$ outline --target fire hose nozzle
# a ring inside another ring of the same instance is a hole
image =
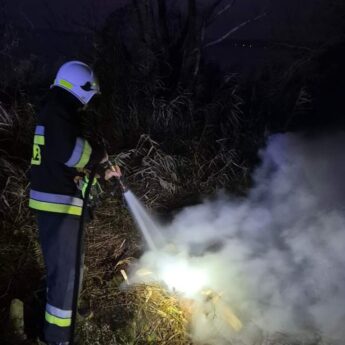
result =
[[[123,193],[126,193],[128,190],[128,188],[121,177],[117,177],[117,179],[121,188]]]
[[[116,178],[118,181],[123,193],[126,193],[128,190],[128,188],[125,183],[122,177],[120,176],[116,177]],[[116,170],[113,164],[108,160],[107,165],[108,163],[108,167],[113,171],[117,171]]]

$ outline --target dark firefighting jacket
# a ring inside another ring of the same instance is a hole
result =
[[[81,134],[81,128],[78,113],[78,100],[63,90],[53,89],[51,97],[38,115],[37,124],[35,131],[31,164],[31,185],[29,207],[35,210],[80,216],[82,212],[83,200],[75,182],[75,178],[80,170],[85,168],[90,169],[101,161],[105,154],[104,149],[99,146],[92,146]]]

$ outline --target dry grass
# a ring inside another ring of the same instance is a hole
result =
[[[28,207],[28,196],[29,184],[27,175],[28,161],[31,150],[33,123],[33,113],[31,104],[25,103],[16,104],[11,107],[0,104],[0,311],[0,333],[4,334],[8,333],[7,324],[10,301],[14,298],[18,298],[24,301],[37,289],[42,272],[43,264],[35,226],[33,216]]]
[[[8,222],[12,225],[20,228],[27,223],[30,218],[29,211],[27,206],[28,200],[28,193],[29,185],[27,180],[26,173],[19,168],[14,164],[5,159],[0,158],[0,165],[2,181],[2,188],[0,196],[1,210],[1,222],[3,227],[8,226]]]
[[[128,264],[132,261],[134,257],[138,257],[141,251],[140,244],[140,237],[135,228],[133,222],[120,198],[113,198],[105,200],[102,206],[98,210],[96,214],[96,219],[87,227],[85,249],[86,250],[85,263],[86,269],[82,297],[89,300],[92,308],[96,314],[102,317],[107,309],[111,306],[112,297],[119,287],[123,280],[120,271],[127,268]]]
[[[43,264],[39,245],[37,239],[36,227],[34,224],[33,217],[27,206],[28,202],[27,191],[28,193],[28,183],[25,172],[16,165],[3,158],[0,159],[1,175],[1,182],[3,186],[0,196],[0,215],[1,219],[0,224],[0,333],[5,337],[9,330],[7,326],[10,301],[14,298],[18,298],[26,302],[38,287],[40,278],[42,275]]]
[[[173,345],[188,345],[192,344],[189,334],[189,309],[185,308],[178,297],[170,294],[159,285],[145,285],[143,284],[119,289],[111,294],[111,307],[107,308],[108,315],[106,323],[103,318],[100,327],[109,324],[108,333],[115,335],[118,344],[135,344],[139,345],[150,344]],[[87,332],[84,324],[82,331],[84,339]],[[86,328],[95,327],[95,325],[88,322]]]
[[[180,203],[189,198],[213,195],[216,190],[229,189],[238,193],[246,189],[249,180],[248,175],[248,170],[243,162],[241,162],[235,150],[227,148],[220,142],[218,151],[210,154],[200,151],[201,142],[179,142],[179,149],[182,153],[172,154],[167,153],[163,146],[146,135],[142,135],[136,147],[120,154],[112,159],[124,167],[126,177],[130,186],[145,204],[149,208],[156,208],[172,210],[179,207]]]
[[[217,340],[223,345],[333,345],[333,342],[324,340],[320,335],[292,335],[281,333],[265,335],[258,329],[255,337],[246,335],[238,335],[231,338],[227,334],[227,340],[222,336],[224,329],[220,330],[218,335],[214,334],[218,340],[210,339],[206,342],[193,340],[191,335],[192,315],[194,309],[199,307],[192,301],[186,300],[175,294],[170,293],[163,287],[158,284],[142,284],[127,286],[125,279],[122,288],[113,288],[107,302],[103,301],[104,314],[103,318],[93,319],[81,323],[81,344],[88,345],[94,344],[107,345],[145,345],[149,344],[156,345],[199,345],[218,344]]]
[[[138,285],[127,289],[126,293],[127,303],[130,303],[134,311],[134,316],[131,327],[137,344],[187,345],[192,344],[188,333],[189,329],[189,310],[183,305],[178,297],[170,294],[159,285]]]

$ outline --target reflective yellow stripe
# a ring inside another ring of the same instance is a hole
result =
[[[52,315],[47,312],[45,314],[45,319],[48,323],[56,325],[60,327],[69,327],[71,324],[71,318],[67,318],[65,319],[57,317]]]
[[[82,155],[79,161],[74,167],[77,168],[82,168],[86,166],[90,159],[91,153],[92,153],[92,149],[90,145],[87,140],[84,140],[84,143]]]
[[[59,86],[60,85],[70,90],[73,89],[73,84],[65,80],[61,79],[59,82]]]
[[[34,144],[41,145],[45,145],[45,137],[40,135],[35,135],[34,138]]]
[[[37,210],[51,212],[67,214],[81,216],[82,212],[82,207],[71,205],[60,204],[45,202],[44,202],[31,199],[29,201],[29,207]]]

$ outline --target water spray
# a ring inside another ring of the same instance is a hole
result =
[[[117,176],[116,178],[121,188],[122,193],[127,205],[129,210],[133,217],[138,227],[142,234],[147,246],[151,250],[157,250],[158,245],[162,243],[163,239],[159,229],[151,217],[135,195],[130,190],[124,180],[122,176]],[[106,167],[116,173],[116,168],[114,164],[109,160],[105,163]]]

